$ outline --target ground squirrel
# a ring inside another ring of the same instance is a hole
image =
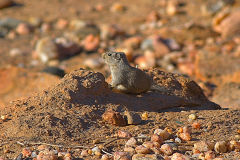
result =
[[[110,68],[112,79],[111,86],[112,86],[114,90],[116,90],[120,92],[127,93],[137,94],[149,91],[150,90],[157,90],[162,91],[162,88],[159,86],[153,85],[152,81],[149,75],[148,75],[143,71],[137,68],[130,66],[129,62],[128,61],[124,52],[107,52],[102,55],[102,57],[105,62]]]

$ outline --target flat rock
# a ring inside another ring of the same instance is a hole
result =
[[[58,82],[59,78],[57,76],[53,76],[45,73],[30,72],[24,69],[15,67],[11,67],[7,68],[1,68],[0,71],[0,82],[1,80],[0,87],[0,105],[5,105],[10,101],[29,96],[31,96],[33,93],[41,91],[54,84]]]
[[[36,95],[22,100],[16,101],[8,106],[7,106],[5,110],[0,110],[0,115],[4,115],[7,114],[11,116],[11,119],[5,122],[0,128],[0,132],[4,132],[1,138],[12,138],[17,137],[21,140],[50,141],[55,143],[68,141],[71,142],[75,141],[80,143],[86,140],[85,139],[79,138],[96,132],[97,128],[102,128],[102,124],[95,122],[102,119],[101,117],[104,112],[109,109],[113,109],[119,111],[129,110],[144,111],[160,111],[163,109],[175,107],[197,107],[200,109],[215,109],[220,107],[214,103],[209,101],[204,95],[200,87],[193,81],[183,76],[164,72],[156,69],[149,72],[158,85],[163,85],[169,89],[165,92],[149,92],[138,95],[133,95],[117,93],[112,92],[105,80],[104,76],[100,73],[96,73],[82,69],[66,74],[59,83],[41,92]]]
[[[220,86],[214,91],[214,95],[212,99],[215,102],[221,105],[222,107],[227,108],[240,109],[240,98],[239,100],[240,94],[240,83],[228,82],[230,83],[226,83]]]
[[[235,82],[240,82],[239,75],[240,77],[240,59],[235,58],[228,55],[219,54],[214,52],[207,52],[203,51],[198,54],[197,54],[195,62],[195,73],[197,78],[203,81],[206,81],[211,82],[218,85],[224,82],[228,82],[232,81]]]

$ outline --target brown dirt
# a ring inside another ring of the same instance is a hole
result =
[[[61,62],[59,66],[63,67],[68,74],[59,83],[59,78],[51,75],[39,72],[46,66],[42,64],[32,66],[32,53],[37,39],[46,35],[54,37],[63,33],[53,29],[48,33],[42,34],[37,31],[31,34],[18,36],[14,39],[0,39],[0,83],[0,115],[9,115],[8,119],[0,122],[0,155],[13,160],[21,151],[23,147],[15,142],[43,142],[64,145],[63,149],[54,148],[65,151],[72,145],[82,145],[91,148],[95,145],[91,141],[98,139],[103,145],[120,130],[126,130],[136,136],[140,133],[150,135],[157,128],[171,128],[175,134],[178,127],[192,125],[188,120],[188,115],[193,113],[198,116],[197,122],[201,123],[201,130],[193,129],[192,140],[183,144],[191,144],[200,140],[216,141],[221,140],[232,140],[239,136],[240,110],[228,109],[216,109],[220,107],[208,99],[196,82],[185,76],[163,72],[157,69],[148,71],[159,85],[169,88],[168,94],[164,93],[149,92],[141,95],[128,95],[112,92],[103,78],[110,73],[103,67],[94,70],[104,74],[83,70],[71,71],[84,67],[83,63],[86,57],[99,57],[99,54],[80,54]],[[162,7],[159,1],[139,0],[123,0],[119,1],[127,8],[127,12],[113,13],[108,10],[116,0],[93,0],[89,1],[69,0],[47,0],[36,1],[32,0],[15,0],[17,5],[0,10],[0,18],[11,17],[27,21],[31,17],[38,17],[49,23],[54,23],[60,18],[66,18],[67,20],[80,19],[100,24],[116,24],[120,26],[130,35],[139,32],[139,25],[145,22],[147,15],[153,10],[158,11]],[[144,31],[143,35],[159,34],[164,37],[176,39],[182,45],[194,44],[198,50],[202,48],[208,38],[218,38],[219,34],[215,33],[211,28],[212,15],[201,15],[201,6],[207,2],[202,0],[190,1],[181,1],[188,2],[182,11],[186,12],[173,17],[160,13],[167,25],[159,29],[151,29]],[[206,55],[200,54],[196,56],[195,72],[194,79],[217,84],[230,81],[238,83],[232,87],[239,86],[239,60],[227,55],[213,55],[207,51]],[[113,126],[102,122],[101,115],[109,108],[122,112],[126,110],[134,110],[141,115],[144,111],[149,114],[149,118],[143,121],[141,125],[131,125],[123,127]],[[119,140],[107,146],[108,151],[111,152],[123,150],[125,140]],[[225,97],[231,94],[232,90],[226,93],[224,88],[215,91],[219,103],[232,102],[228,99],[224,101]],[[240,152],[230,152],[217,155],[229,159],[240,159]],[[25,53],[12,58],[8,53],[13,48],[19,48]],[[80,150],[68,149],[74,157],[80,157]],[[103,4],[103,11],[98,12],[93,9],[98,4]],[[89,155],[88,159],[100,159]],[[192,23],[191,27],[184,27],[184,25]],[[237,97],[232,96],[238,106]],[[24,145],[34,148],[38,145]],[[20,99],[7,105],[9,101]],[[235,7],[239,6],[239,2],[236,2]],[[211,0],[211,4],[217,1]],[[15,66],[23,66],[23,69]]]

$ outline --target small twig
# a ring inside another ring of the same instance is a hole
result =
[[[21,142],[17,141],[16,143],[20,145],[25,146],[25,144]]]
[[[102,149],[102,152],[108,155],[109,155],[113,156],[114,155]]]

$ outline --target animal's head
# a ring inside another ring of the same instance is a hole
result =
[[[126,56],[124,52],[107,52],[103,54],[102,57],[104,59],[105,63],[109,65],[110,66],[121,64],[128,64],[128,61]]]

